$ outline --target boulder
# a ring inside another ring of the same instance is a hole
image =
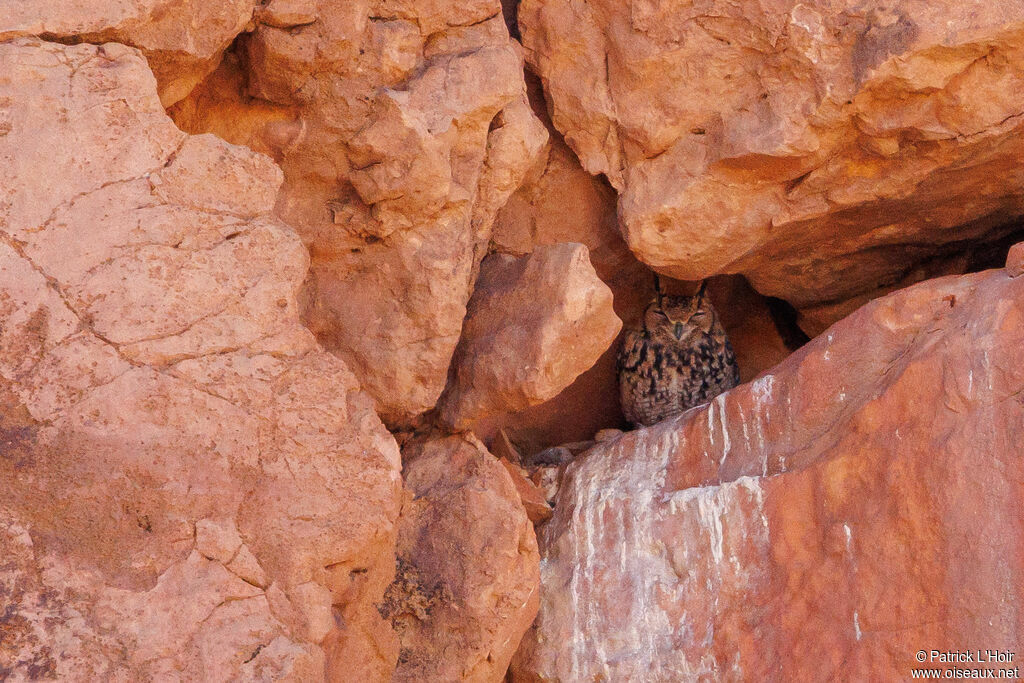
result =
[[[1024,273],[1024,243],[1017,243],[1011,247],[1007,254],[1005,267],[1007,274],[1011,277],[1017,277]]]
[[[1016,95],[1024,83],[1024,6],[1012,3],[904,0],[859,9],[839,0],[814,3],[710,0],[702,3],[593,0],[522,0],[518,17],[527,59],[542,78],[555,125],[591,174],[604,174],[618,191],[623,236],[641,260],[665,274],[690,281],[721,273],[744,273],[759,292],[780,297],[799,307],[846,299],[901,279],[916,263],[957,249],[964,240],[998,239],[998,227],[1024,212],[1024,181],[1017,162],[1024,151],[1024,106]]]
[[[395,626],[401,645],[394,681],[502,681],[521,637],[536,615],[539,586],[539,559],[534,532],[509,471],[474,438],[454,436],[406,445],[403,451],[405,482],[412,496],[403,509],[399,529],[397,578],[388,590],[381,610]]]
[[[491,242],[497,252],[519,255],[531,252],[535,247],[569,241],[586,244],[596,273],[612,292],[615,312],[626,328],[639,325],[643,311],[655,295],[654,274],[632,254],[619,232],[615,192],[604,179],[588,174],[559,134],[552,129],[550,148],[545,161],[530,171],[525,182],[498,213]],[[550,445],[591,438],[600,428],[626,426],[619,403],[616,362],[619,343],[617,339],[599,359],[559,394],[541,404],[515,413],[487,417],[474,425],[474,431],[487,442],[503,428],[530,452]],[[763,299],[739,276],[716,278],[708,287],[735,349],[743,378],[752,378],[789,354],[776,331]],[[528,73],[527,87],[539,116],[545,117],[539,83]],[[680,293],[693,292],[693,284],[681,283]],[[663,277],[663,286],[673,284]]]
[[[239,59],[230,60],[172,112],[189,133],[215,131],[230,141],[269,152],[280,162],[286,180],[275,213],[295,228],[311,251],[312,265],[303,299],[305,320],[325,347],[346,361],[373,397],[384,420],[394,427],[406,426],[435,405],[442,392],[480,260],[486,252],[494,215],[542,152],[548,136],[526,103],[522,59],[502,20],[498,0],[451,4],[427,0],[375,3],[275,2],[260,11],[254,32],[238,42]],[[226,84],[235,94],[221,94]]]
[[[454,358],[451,382],[439,405],[440,416],[453,428],[464,429],[475,421],[491,415],[514,412],[554,397],[590,366],[608,349],[622,327],[612,308],[612,293],[595,274],[585,245],[568,243],[536,248],[531,254],[517,258],[499,253],[484,260],[463,328],[462,339]]]
[[[587,173],[557,132],[551,129],[550,150],[543,163],[530,173],[520,189],[512,195],[497,216],[492,243],[496,251],[516,255],[527,254],[537,247],[575,241],[587,246],[596,273],[612,292],[615,313],[626,327],[635,324],[654,295],[653,275],[630,251],[619,233],[615,192],[606,182]],[[510,416],[501,416],[476,427],[483,438],[488,439],[494,430],[504,426],[519,440],[537,447],[590,438],[598,428],[623,424],[618,398],[615,358],[618,346],[617,339],[598,360],[555,398]],[[527,82],[535,107],[546,120],[539,83],[529,77]]]
[[[0,593],[4,595],[4,637],[0,642],[0,677],[126,679],[183,678],[217,680],[262,678],[316,680],[345,670],[381,678],[392,670],[398,649],[375,607],[391,579],[401,491],[399,450],[344,363],[322,350],[301,323],[297,298],[309,257],[295,233],[271,215],[282,174],[269,158],[210,136],[188,137],[165,115],[143,53],[120,44],[67,46],[31,38],[0,44],[0,310]]]
[[[205,2],[201,0],[128,0],[116,2],[63,2],[54,4],[45,0],[27,0],[0,4],[0,41],[20,36],[37,36],[62,42],[121,43],[142,49],[157,80],[160,100],[166,108],[186,97],[194,87],[217,67],[225,50],[250,22],[259,0],[228,0],[224,2]]]
[[[1020,637],[1024,525],[1020,486],[1024,473],[1017,437],[1024,428],[1024,281],[997,270],[928,281],[865,305],[771,371],[685,414],[600,444],[567,468],[553,518],[542,530],[542,593],[540,614],[514,662],[515,680],[811,680],[834,675],[857,680],[909,679],[920,649],[1015,650]]]

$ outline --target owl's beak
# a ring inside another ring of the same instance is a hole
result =
[[[676,340],[681,340],[683,333],[684,327],[681,322],[676,322],[674,326],[674,336],[678,339]]]

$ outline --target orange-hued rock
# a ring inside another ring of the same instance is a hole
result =
[[[483,263],[463,326],[462,337],[453,361],[452,379],[438,407],[442,418],[451,426],[460,430],[487,416],[514,412],[554,397],[600,357],[616,337],[622,324],[612,308],[612,292],[596,275],[584,244],[567,243],[538,247],[530,254],[519,258],[503,254],[490,255]]]
[[[788,357],[793,349],[787,347],[786,342],[782,337],[765,298],[755,292],[743,278],[738,276],[725,276],[710,280],[707,287],[708,294],[718,313],[736,355],[741,381],[749,381]]]
[[[375,607],[391,579],[401,493],[399,452],[352,373],[301,325],[296,298],[309,258],[294,232],[271,215],[282,174],[270,159],[213,137],[182,134],[164,113],[143,54],[119,44],[71,46],[20,38],[0,48],[0,336],[0,593],[5,597],[0,672],[18,679],[319,679],[342,670],[383,678],[393,666],[398,651]]]
[[[539,559],[535,535],[509,471],[474,438],[455,436],[407,445],[403,452],[405,482],[412,495],[401,511],[398,551],[398,573],[381,608],[395,626],[401,645],[394,681],[501,681],[522,636],[536,615],[539,586]]]
[[[1024,8],[1018,3],[904,0],[856,7],[845,0],[662,2],[595,0],[522,0],[519,23],[528,60],[542,77],[554,124],[591,173],[605,175],[620,192],[619,211],[626,240],[640,259],[673,277],[694,280],[720,273],[744,273],[759,292],[783,297],[798,306],[848,298],[900,278],[912,264],[948,250],[958,240],[988,238],[991,229],[1024,212],[1024,183],[1017,169],[1024,150],[1024,108],[1018,95],[1024,82]]]
[[[635,258],[619,233],[615,192],[606,182],[587,173],[557,133],[552,133],[551,147],[544,164],[536,167],[497,215],[492,242],[494,249],[503,253],[526,254],[537,246],[572,241],[587,245],[595,271],[613,292],[615,313],[627,327],[638,325],[645,307],[655,297],[655,281],[652,272]],[[492,439],[501,427],[531,450],[571,441],[589,439],[600,428],[626,426],[619,403],[615,357],[619,348],[617,340],[591,367],[555,397],[520,412],[494,416],[474,424],[474,431],[486,441]],[[717,278],[708,286],[738,357],[742,378],[751,378],[780,361],[789,352],[779,338],[763,300],[740,277]],[[691,293],[696,285],[680,288],[683,293]]]
[[[999,270],[933,280],[872,302],[824,333],[772,371],[680,416],[599,445],[567,469],[554,515],[542,532],[542,605],[534,631],[525,638],[514,667],[521,680],[813,680],[834,675],[855,680],[908,679],[919,649],[1016,649],[1022,632],[1024,509],[1024,465],[1018,448],[1024,422],[1024,280]]]
[[[1024,273],[1024,243],[1017,243],[1011,247],[1007,254],[1005,266],[1006,272],[1012,277],[1017,277]]]
[[[259,0],[230,0],[215,2],[203,0],[130,0],[96,3],[76,1],[54,3],[47,0],[20,0],[0,3],[0,41],[20,36],[39,36],[52,40],[96,43],[118,42],[142,49],[157,80],[161,102],[166,107],[186,97],[194,87],[217,67],[224,52],[251,20]]]
[[[239,42],[240,59],[229,60],[174,111],[175,120],[190,132],[215,131],[230,141],[270,152],[280,163],[286,180],[275,213],[298,231],[312,253],[312,268],[304,296],[306,321],[325,347],[346,361],[373,397],[385,422],[402,427],[433,406],[442,392],[480,259],[485,254],[495,214],[545,148],[548,133],[527,106],[519,46],[509,39],[497,0],[453,4],[426,0],[369,3],[275,0],[258,13],[256,30]],[[236,91],[232,96],[220,94],[226,85]]]
[[[527,477],[525,472],[518,466],[501,457],[500,462],[510,475],[528,517],[532,523],[537,524],[550,519],[552,512],[543,491]]]
[[[649,270],[632,255],[618,231],[615,192],[607,183],[586,173],[574,155],[557,134],[552,134],[550,150],[543,162],[533,169],[520,189],[512,195],[498,214],[494,227],[493,248],[502,253],[518,255],[530,253],[535,247],[576,241],[587,246],[595,272],[612,291],[615,314],[627,325],[634,324],[654,294],[654,280]],[[598,428],[624,425],[619,404],[615,364],[617,340],[584,372],[556,396],[540,404],[512,414],[497,415],[474,424],[474,431],[486,441],[503,427],[519,442],[530,445],[530,450],[537,450],[550,445],[590,438]]]

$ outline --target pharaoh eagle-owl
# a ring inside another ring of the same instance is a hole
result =
[[[739,383],[739,374],[735,356],[715,309],[706,295],[704,283],[695,296],[662,295],[661,290],[645,311],[642,329],[626,331],[618,357],[618,367],[621,405],[625,417],[635,425],[650,425],[708,401]]]

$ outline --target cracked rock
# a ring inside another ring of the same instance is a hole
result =
[[[743,273],[760,293],[783,298],[798,307],[846,299],[899,280],[914,265],[954,248],[960,240],[998,240],[1000,226],[1024,214],[1024,181],[1017,170],[1024,150],[1024,107],[1018,94],[1024,84],[1024,5],[982,0],[851,4],[844,0],[759,2],[712,1],[689,3],[598,0],[522,0],[518,17],[527,59],[543,80],[554,124],[591,174],[604,174],[619,191],[619,214],[624,237],[638,257],[664,274],[689,281],[725,273]]]
[[[566,468],[551,521],[540,531],[542,590],[540,614],[513,662],[514,680],[815,680],[828,670],[859,681],[903,679],[921,642],[990,643],[982,647],[1012,650],[1019,639],[1019,548],[1024,537],[1019,490],[1024,471],[1017,435],[1024,426],[1024,280],[996,271],[930,281],[871,302],[762,376],[678,417],[601,442]]]
[[[390,427],[407,426],[436,404],[443,390],[480,261],[487,251],[495,214],[540,156],[547,141],[546,130],[527,105],[520,46],[509,38],[498,0],[452,3],[433,0],[387,0],[379,3],[273,2],[260,14],[254,33],[239,43],[239,59],[229,60],[171,113],[182,128],[194,133],[212,131],[228,140],[267,152],[280,162],[285,180],[275,213],[297,230],[313,256],[304,298],[304,317],[324,347],[344,359],[376,402],[378,412]]]
[[[208,136],[188,137],[177,129],[162,109],[145,57],[136,50],[20,39],[0,44],[0,109],[5,126],[0,142],[0,268],[0,594],[4,595],[4,636],[0,641],[0,675],[27,678],[319,679],[340,670],[365,672],[370,679],[391,671],[398,654],[375,607],[391,579],[401,487],[399,451],[344,363],[321,349],[299,320],[297,298],[309,258],[296,234],[269,214],[282,176],[269,158]],[[366,569],[358,587],[338,587],[325,568],[357,564]]]

